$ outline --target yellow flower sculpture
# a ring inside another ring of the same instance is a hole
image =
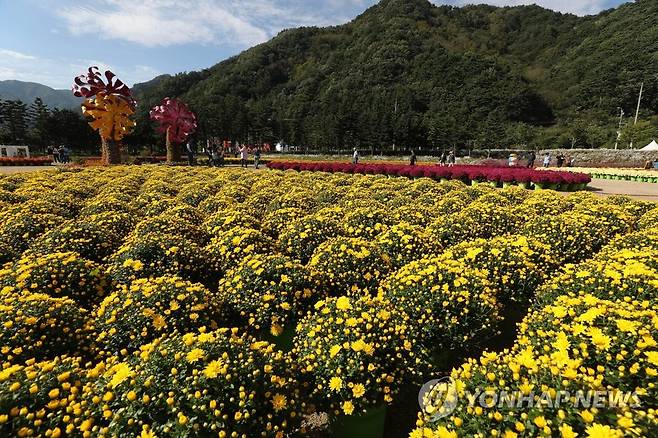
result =
[[[86,99],[82,106],[82,111],[84,116],[88,116],[92,118],[89,124],[93,129],[97,130],[102,138],[117,141],[121,141],[123,137],[130,133],[135,124],[135,122],[129,118],[134,112],[133,108],[126,100],[114,95],[107,95],[104,93],[99,93],[93,98]]]

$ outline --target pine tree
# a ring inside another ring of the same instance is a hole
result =
[[[37,97],[29,108],[28,115],[32,132],[31,136],[37,145],[45,145],[51,141],[47,127],[50,112],[48,106],[44,104],[41,98]]]
[[[3,117],[8,133],[9,140],[16,144],[22,144],[26,141],[27,131],[27,105],[19,100],[12,100],[8,101],[5,101],[3,107]]]
[[[9,136],[7,123],[8,119],[7,110],[8,112],[8,105],[7,101],[0,100],[0,143],[7,142]]]

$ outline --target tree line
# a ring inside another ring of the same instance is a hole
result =
[[[96,154],[98,150],[98,138],[78,111],[57,108],[51,109],[40,98],[36,98],[30,105],[18,100],[0,100],[0,143],[7,144],[28,145],[37,150],[44,151],[47,146],[64,144],[78,152],[89,154]]]

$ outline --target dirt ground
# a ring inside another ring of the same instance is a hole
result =
[[[593,179],[589,185],[588,190],[602,196],[619,195],[627,195],[640,200],[649,201],[658,201],[658,184],[615,180],[599,179]]]
[[[33,172],[43,170],[53,170],[56,168],[53,166],[0,166],[0,174],[11,174],[27,172]]]

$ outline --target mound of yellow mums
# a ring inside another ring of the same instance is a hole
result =
[[[656,205],[620,196],[605,199],[583,192],[564,195],[512,186],[499,190],[486,185],[368,175],[148,166],[100,168],[0,175],[0,436],[221,436],[282,436],[316,433],[310,414],[327,413],[329,425],[390,405],[416,403],[404,394],[432,378],[451,375],[459,400],[450,415],[437,419],[438,402],[428,397],[417,419],[400,432],[414,437],[475,436],[646,436],[656,429],[658,234]],[[538,403],[520,408],[472,405],[466,394],[533,394],[539,390],[549,394],[567,391],[575,397],[593,390],[636,394],[641,407],[578,408],[573,402],[557,408]]]

